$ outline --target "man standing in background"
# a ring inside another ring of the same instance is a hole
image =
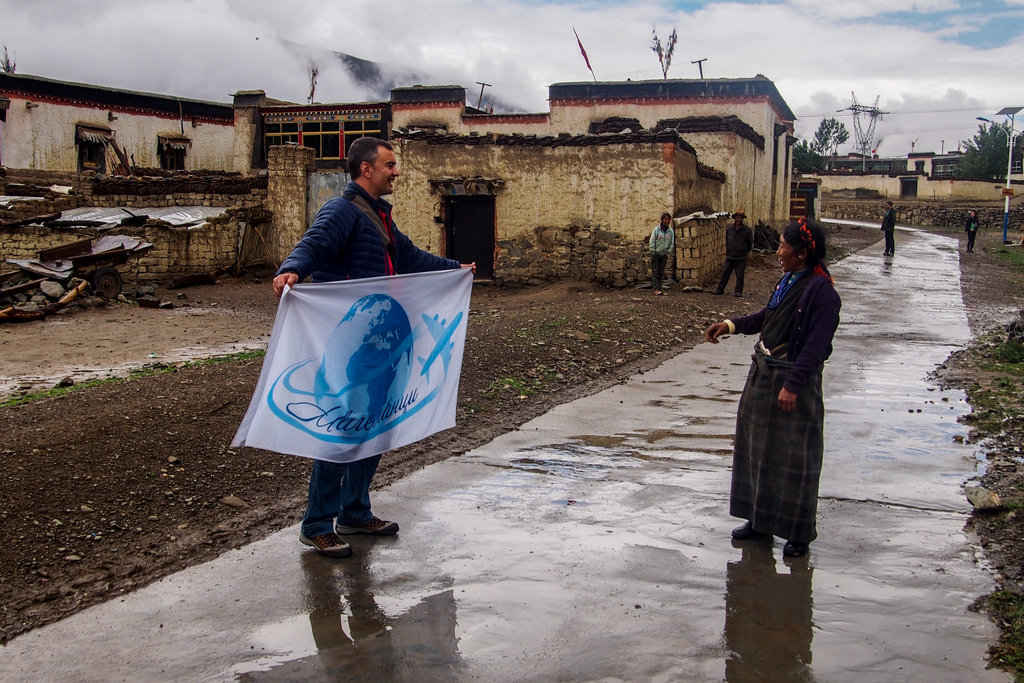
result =
[[[896,214],[891,201],[885,201],[886,209],[887,209],[882,221],[881,228],[885,236],[885,249],[882,255],[894,255],[894,232],[896,221]]]
[[[726,261],[715,294],[719,295],[723,294],[732,273],[735,272],[736,278],[734,293],[736,297],[742,296],[747,258],[753,247],[753,234],[750,228],[744,224],[745,214],[743,210],[737,210],[732,216],[734,223],[726,229],[725,235],[726,245]]]

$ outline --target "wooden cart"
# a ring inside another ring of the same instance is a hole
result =
[[[45,279],[57,280],[66,285],[71,278],[77,277],[88,281],[96,295],[109,299],[115,299],[122,291],[123,279],[116,266],[126,263],[130,257],[138,256],[155,246],[137,238],[123,235],[104,235],[94,241],[88,238],[57,247],[41,250],[38,259],[29,260],[7,259],[7,263],[41,278],[19,286],[18,290],[34,288]],[[12,293],[9,288],[4,292]]]

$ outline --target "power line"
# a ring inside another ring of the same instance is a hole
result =
[[[940,113],[954,113],[965,112],[974,113],[985,110],[986,105],[968,107],[940,109],[918,110],[895,110],[886,112],[886,116],[897,115],[935,114]],[[836,117],[837,112],[811,113],[797,114],[797,116],[803,118]],[[839,114],[843,117],[850,117],[854,114]]]

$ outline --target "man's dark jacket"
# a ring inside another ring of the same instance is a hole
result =
[[[742,224],[738,227],[734,224],[728,227],[725,232],[726,246],[726,259],[731,260],[746,260],[753,246],[753,234],[750,228]]]
[[[887,232],[894,231],[896,220],[896,214],[895,209],[891,208],[887,210],[881,225],[881,230]]]
[[[282,264],[276,273],[291,272],[297,273],[300,282],[308,276],[315,282],[323,282],[458,268],[462,265],[457,261],[440,257],[419,248],[406,236],[398,230],[391,218],[391,205],[383,200],[374,200],[354,181],[347,184],[346,193],[354,192],[362,196],[382,217],[391,236],[392,245],[387,249],[381,235],[370,219],[351,202],[341,197],[334,198],[325,203],[302,238]],[[389,250],[393,270],[388,269]]]

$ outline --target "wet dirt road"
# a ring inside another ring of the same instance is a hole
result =
[[[307,680],[828,680],[1009,680],[1009,676],[985,668],[985,651],[996,630],[967,605],[993,587],[963,529],[969,510],[960,486],[977,468],[974,448],[952,439],[967,432],[955,420],[968,410],[961,393],[938,390],[925,376],[969,337],[958,284],[956,242],[947,238],[900,230],[896,259],[882,258],[880,244],[849,258],[833,270],[844,302],[843,321],[826,374],[826,453],[819,508],[819,534],[809,557],[783,561],[780,542],[733,544],[727,510],[733,421],[753,339],[737,337],[699,346],[654,370],[594,396],[564,405],[473,452],[426,468],[375,495],[375,510],[403,524],[398,538],[355,538],[353,559],[332,561],[299,549],[296,527],[12,641],[0,654],[4,680]]]

